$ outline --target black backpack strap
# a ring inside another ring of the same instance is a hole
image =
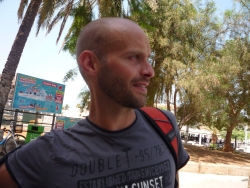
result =
[[[152,126],[165,142],[173,156],[175,163],[176,168],[176,172],[177,174],[178,162],[178,141],[175,130],[173,125],[169,119],[166,114],[159,109],[152,107],[144,107],[139,109],[138,109]],[[178,187],[178,182],[175,177],[175,187]]]

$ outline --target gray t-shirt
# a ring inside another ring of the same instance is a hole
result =
[[[12,173],[22,188],[106,188],[167,188],[173,188],[175,181],[175,165],[174,160],[168,148],[152,127],[136,109],[136,119],[134,123],[127,128],[120,131],[108,131],[100,128],[92,123],[87,119],[82,120],[74,126],[65,130],[54,130],[30,142],[9,156],[7,163]],[[179,165],[182,166],[188,161],[188,156],[180,141],[179,146]],[[167,113],[169,117],[176,127],[176,122],[173,114]],[[176,128],[177,137],[180,137],[178,128]]]

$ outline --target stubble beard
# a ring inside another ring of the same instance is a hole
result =
[[[100,73],[98,77],[98,84],[101,90],[111,99],[117,103],[125,107],[130,108],[138,108],[143,107],[146,103],[146,95],[141,94],[141,97],[136,97],[132,92],[127,84],[125,80],[124,80],[118,75],[114,74],[107,65],[106,63],[102,63],[102,65]],[[130,82],[132,83],[137,81],[135,79]]]

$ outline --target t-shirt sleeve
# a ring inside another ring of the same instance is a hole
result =
[[[15,177],[16,181],[22,186],[20,187],[31,187],[34,185],[41,185],[47,178],[46,176],[49,169],[49,158],[51,158],[51,147],[50,147],[53,140],[53,133],[48,133],[36,139],[23,146],[19,149],[14,152],[10,155],[8,157],[6,161],[6,166],[8,166],[8,170],[11,175]]]
[[[177,123],[176,119],[173,113],[169,111],[164,111],[164,112],[167,116],[173,125],[175,129],[176,134],[178,141],[178,168],[177,168],[178,170],[185,166],[189,160],[189,156],[182,143],[182,142],[179,129]]]

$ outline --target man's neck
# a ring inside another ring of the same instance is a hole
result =
[[[131,108],[125,108],[123,107],[114,109],[109,107],[105,108],[90,108],[89,119],[90,121],[94,123],[98,126],[102,128],[107,130],[114,131],[121,130],[128,127],[129,126],[135,121],[136,117],[135,110]]]

